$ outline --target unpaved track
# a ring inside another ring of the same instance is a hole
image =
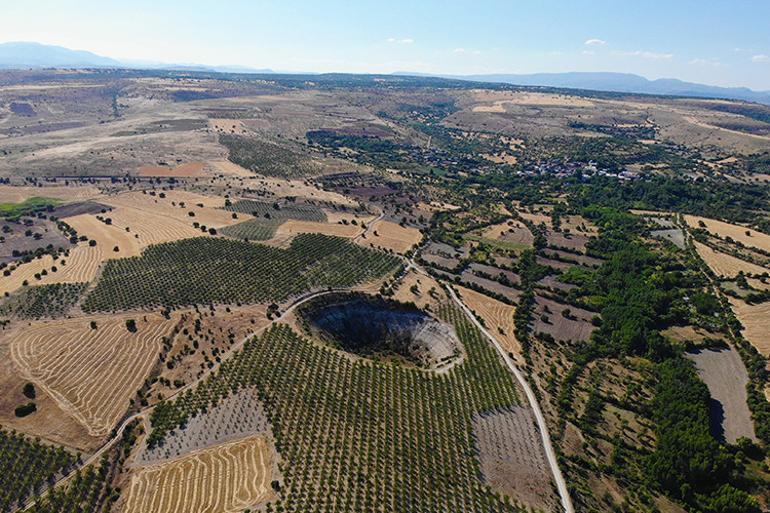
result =
[[[463,310],[466,315],[474,324],[493,344],[504,360],[508,367],[518,380],[527,397],[536,418],[547,459],[555,481],[563,508],[566,513],[575,513],[565,481],[559,467],[542,412],[540,408],[535,395],[522,373],[509,357],[499,342],[483,327],[464,303],[458,297],[451,287],[447,287],[448,293],[455,303]]]

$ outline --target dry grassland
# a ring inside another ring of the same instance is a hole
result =
[[[19,203],[31,197],[42,197],[58,199],[66,201],[82,200],[99,196],[100,192],[95,186],[54,186],[38,187],[22,186],[0,185],[0,203]]]
[[[734,277],[741,271],[750,274],[763,274],[769,270],[752,263],[745,261],[724,253],[716,251],[709,247],[697,241],[693,241],[696,251],[714,273],[720,276],[730,277]]]
[[[551,216],[547,214],[543,213],[533,213],[520,210],[518,212],[522,218],[535,224],[535,225],[544,224],[548,227],[552,226],[551,225]]]
[[[218,160],[209,162],[213,167],[216,172],[229,176],[244,177],[254,177],[256,174],[234,163],[227,160]]]
[[[264,436],[255,436],[203,450],[173,461],[143,468],[132,475],[124,513],[184,513],[197,512],[218,513],[235,513],[273,499],[275,495],[270,485],[273,477],[274,457],[272,448]]]
[[[235,224],[251,217],[247,214],[239,214],[238,219],[233,219],[232,212],[221,209],[224,205],[224,198],[217,198],[184,191],[173,190],[175,191],[164,191],[165,198],[160,198],[159,193],[154,196],[137,192],[130,192],[106,198],[102,201],[110,206],[135,209],[157,215],[165,219],[172,219],[180,222],[192,228],[192,223],[197,222],[208,227],[218,228]],[[190,217],[190,211],[195,215]],[[109,213],[104,215],[110,217]]]
[[[182,164],[175,167],[146,165],[140,167],[138,171],[138,175],[144,177],[175,177],[179,178],[202,177],[210,176],[204,170],[206,166],[205,162],[196,161]]]
[[[465,304],[483,319],[491,334],[500,341],[506,351],[513,354],[517,360],[521,360],[522,348],[515,336],[515,326],[514,321],[515,307],[499,301],[471,289],[455,286]]]
[[[415,245],[419,243],[422,238],[422,233],[417,229],[409,227],[403,227],[396,223],[390,221],[380,220],[370,225],[366,238],[361,238],[356,241],[363,246],[391,250],[400,254],[404,254]]]
[[[217,132],[232,134],[248,134],[248,130],[240,119],[219,118],[215,119],[211,118],[208,123],[209,128]]]
[[[400,302],[411,302],[415,304],[420,308],[430,307],[431,311],[437,311],[440,304],[444,303],[447,299],[446,294],[438,282],[433,278],[411,269],[404,276],[401,280],[393,299]],[[412,292],[411,288],[416,285],[417,287],[417,293]],[[430,294],[433,289],[433,295]]]
[[[706,230],[723,238],[730,237],[735,240],[750,248],[757,248],[766,251],[770,251],[770,235],[765,234],[745,227],[703,217],[688,215],[684,215],[685,220],[690,227],[696,229],[700,227],[698,222],[703,222],[706,226]]]
[[[763,303],[755,305],[750,305],[740,300],[731,297],[729,298],[733,311],[737,318],[744,327],[742,331],[743,336],[762,354],[767,357],[770,356],[770,329],[768,329],[768,321],[770,318],[770,303]]]
[[[570,96],[558,94],[519,92],[474,91],[473,100],[483,105],[477,105],[472,108],[473,112],[502,113],[506,112],[505,105],[518,105],[552,107],[593,107],[595,103],[589,100],[575,96]]]
[[[154,313],[140,316],[97,316],[55,321],[41,321],[18,327],[11,337],[11,356],[24,375],[51,395],[61,408],[83,424],[92,436],[106,436],[127,409],[129,401],[146,378],[156,361],[162,337],[170,332],[175,321],[166,319]],[[127,330],[125,323],[128,318],[136,318],[137,331],[132,333]],[[96,321],[97,329],[90,328],[90,321]]]
[[[507,221],[490,226],[484,230],[481,237],[497,240],[503,240],[507,242],[522,244],[528,246],[533,245],[534,237],[530,231],[523,223],[516,221]]]
[[[257,179],[251,180],[249,184],[253,187],[264,189],[278,197],[288,197],[293,196],[300,197],[354,207],[359,205],[356,201],[344,195],[331,191],[324,190],[308,182],[300,180],[293,180],[269,177],[260,177]],[[254,176],[253,172],[250,176]]]

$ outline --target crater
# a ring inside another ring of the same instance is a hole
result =
[[[360,293],[341,293],[321,296],[301,306],[298,311],[299,317],[307,331],[336,348],[366,358],[391,360],[424,368],[434,369],[446,367],[458,360],[461,355],[461,345],[453,327],[439,320],[412,304],[402,303]]]

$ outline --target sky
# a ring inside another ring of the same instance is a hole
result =
[[[770,0],[525,0],[390,0],[386,1],[354,0],[161,0],[101,1],[82,0],[34,1],[0,0],[0,42],[33,41],[89,51],[113,58],[182,64],[237,65],[285,71],[388,73],[399,71],[445,74],[520,73],[583,71],[608,71],[637,73],[651,79],[674,78],[720,86],[743,86],[770,91]]]

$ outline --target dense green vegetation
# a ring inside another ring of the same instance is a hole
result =
[[[736,458],[715,440],[709,429],[708,405],[710,396],[705,384],[698,378],[691,362],[680,358],[672,358],[660,364],[657,370],[658,379],[653,406],[653,416],[656,426],[657,443],[655,452],[648,458],[648,468],[651,477],[670,495],[707,512],[718,512],[729,511],[751,513],[760,511],[758,504],[746,493],[728,483],[741,475]]]
[[[38,493],[56,477],[65,473],[75,464],[77,458],[61,448],[43,444],[25,436],[0,428],[0,511],[8,511],[22,504],[30,495]]]
[[[47,211],[50,212],[59,202],[58,200],[42,197],[31,197],[20,203],[0,203],[0,217],[15,218],[25,215],[31,215],[37,212]]]
[[[192,415],[201,414],[209,407],[242,387],[255,386],[263,400],[281,457],[282,484],[279,503],[268,506],[268,511],[339,512],[377,511],[466,512],[517,511],[482,482],[472,429],[473,415],[517,404],[516,383],[495,352],[459,311],[445,308],[440,314],[454,324],[467,352],[467,359],[447,374],[441,375],[398,365],[376,363],[360,359],[355,361],[338,351],[301,338],[285,325],[275,326],[262,336],[249,341],[238,355],[224,363],[216,375],[171,402],[162,403],[153,411],[150,443],[157,444]]]
[[[307,157],[277,144],[253,137],[227,134],[220,134],[219,142],[229,150],[229,160],[244,168],[263,175],[291,178],[304,176],[314,173],[315,169],[311,160]]]
[[[63,315],[76,304],[87,287],[88,283],[66,283],[62,284],[54,284],[26,287],[3,303],[0,307],[0,316],[14,316],[25,319],[34,319],[44,317],[55,317]]]
[[[638,236],[643,230],[643,224],[636,217],[607,208],[591,207],[583,213],[602,228],[599,238],[591,243],[591,250],[608,258],[597,271],[579,276],[583,286],[573,295],[601,310],[601,325],[586,345],[577,352],[574,376],[590,361],[600,358],[620,358],[628,356],[642,356],[657,363],[655,396],[650,408],[657,436],[654,452],[643,462],[650,484],[689,506],[705,512],[758,512],[754,499],[735,487],[745,485],[741,467],[734,464],[734,456],[714,438],[709,428],[709,392],[694,371],[691,363],[682,357],[682,348],[672,344],[659,333],[667,326],[692,323],[711,315],[716,325],[722,325],[713,316],[718,314],[719,301],[702,291],[708,282],[696,263],[686,264],[686,253],[671,254],[651,251]]]
[[[141,256],[108,261],[96,288],[83,300],[84,311],[124,310],[151,306],[168,307],[195,304],[276,301],[317,288],[352,286],[363,281],[383,276],[397,267],[400,260],[395,257],[351,243],[344,239],[315,234],[302,234],[295,238],[288,249],[220,238],[194,238],[149,247]]]

